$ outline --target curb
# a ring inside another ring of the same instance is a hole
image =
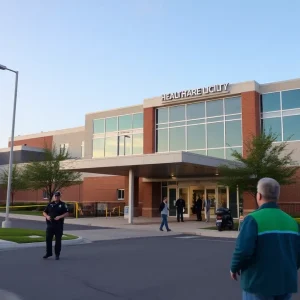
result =
[[[0,251],[10,250],[15,249],[28,248],[41,247],[45,247],[45,242],[27,243],[22,243],[20,244],[12,242],[2,242],[4,243],[0,243]],[[89,241],[79,236],[78,238],[71,240],[62,240],[62,245],[65,246],[78,245],[83,244],[90,243]]]

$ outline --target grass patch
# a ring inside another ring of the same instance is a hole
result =
[[[22,229],[16,228],[0,228],[0,239],[13,242],[20,243],[28,243],[41,242],[45,242],[46,240],[46,232],[41,230]],[[63,234],[66,236],[63,236],[62,240],[72,240],[77,238],[77,236],[70,235],[68,234]],[[40,236],[32,238],[29,236]]]

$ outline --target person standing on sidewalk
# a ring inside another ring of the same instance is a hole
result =
[[[288,300],[292,299],[292,294],[297,292],[298,286],[298,270],[300,267],[300,232],[298,223],[290,216],[281,210],[277,204],[280,193],[280,186],[278,182],[271,178],[264,178],[258,181],[256,198],[259,209],[249,214],[244,220],[236,243],[236,247],[232,258],[230,275],[233,280],[237,280],[237,275],[241,275],[241,285],[243,292],[243,300]]]
[[[175,206],[176,204],[177,214],[177,221],[180,222],[180,219],[182,223],[183,221],[184,223],[183,214],[185,210],[185,201],[182,197],[181,194],[178,200],[177,199]]]
[[[46,235],[46,253],[43,258],[46,259],[52,256],[52,244],[53,236],[55,236],[55,250],[56,260],[59,260],[61,249],[61,243],[63,232],[64,218],[68,216],[69,210],[66,204],[60,200],[61,194],[59,191],[54,194],[55,200],[48,204],[43,213],[43,214],[46,219],[47,226]]]
[[[160,206],[160,209],[162,220],[160,228],[160,231],[163,231],[163,227],[165,226],[168,232],[172,230],[169,229],[168,222],[168,214],[169,208],[167,203],[167,199],[166,196],[163,200],[163,201]]]

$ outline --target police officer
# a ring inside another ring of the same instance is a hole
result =
[[[69,212],[68,208],[66,204],[60,200],[61,194],[59,191],[54,194],[55,200],[48,204],[43,213],[43,214],[46,219],[47,224],[46,237],[46,255],[42,258],[46,259],[52,256],[52,244],[53,236],[55,236],[55,250],[56,260],[59,260],[61,249],[61,243],[63,232],[64,218],[68,216],[68,212]]]
[[[175,205],[177,209],[177,220],[179,223],[181,219],[181,222],[184,222],[183,215],[185,208],[185,201],[182,197],[181,194],[178,200],[177,200]]]

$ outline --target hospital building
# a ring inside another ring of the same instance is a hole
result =
[[[156,97],[145,99],[138,105],[85,114],[85,124],[80,127],[20,136],[15,136],[14,149],[15,163],[25,163],[35,158],[41,157],[43,145],[65,147],[76,160],[64,161],[61,167],[82,172],[82,183],[62,190],[63,201],[75,201],[88,205],[96,202],[95,210],[103,204],[113,207],[131,204],[134,216],[155,217],[159,216],[159,205],[163,197],[168,197],[170,207],[169,216],[176,216],[175,201],[181,195],[186,201],[186,218],[194,218],[192,211],[193,201],[199,194],[213,201],[213,210],[223,202],[231,209],[233,217],[238,218],[241,205],[245,214],[255,208],[254,200],[247,194],[240,194],[237,188],[233,190],[218,184],[220,175],[217,168],[224,164],[235,165],[231,155],[233,149],[245,155],[246,144],[253,135],[259,135],[262,130],[269,129],[278,134],[278,142],[288,141],[288,150],[294,150],[293,155],[294,160],[300,162],[300,79],[263,84],[253,81],[238,83],[219,83],[209,86],[199,86],[194,89],[171,91]],[[300,214],[300,179],[294,185],[281,187],[280,206],[286,211],[293,214]],[[21,202],[25,201],[36,202],[41,201],[48,196],[42,191],[18,191],[15,196],[15,201]],[[0,169],[8,164],[10,141],[7,148],[0,150]],[[0,199],[2,203],[6,198],[6,191],[0,188]]]

